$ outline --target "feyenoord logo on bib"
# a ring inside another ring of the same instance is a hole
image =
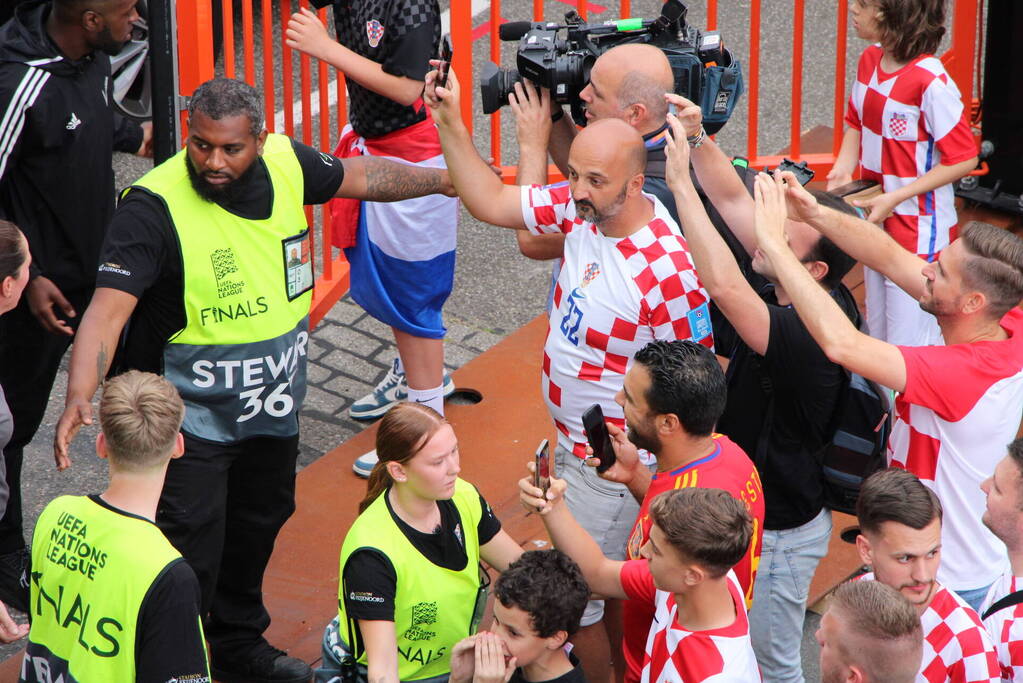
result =
[[[366,26],[367,35],[370,47],[375,49],[379,45],[384,33],[384,26],[376,19],[367,21]]]
[[[892,136],[898,137],[906,134],[908,126],[908,117],[905,113],[897,112],[893,112],[889,121],[889,131]]]

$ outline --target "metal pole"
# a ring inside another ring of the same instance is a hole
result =
[[[154,161],[158,164],[173,156],[180,148],[180,134],[177,97],[178,85],[176,26],[173,0],[149,0],[150,62],[152,90],[154,141]]]

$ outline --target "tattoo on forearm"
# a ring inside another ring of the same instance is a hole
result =
[[[371,157],[362,157],[365,161],[365,168],[367,188],[366,199],[372,201],[394,201],[443,192],[445,187],[444,180],[444,171],[439,169],[423,168]]]
[[[100,342],[100,347],[97,356],[96,366],[97,376],[97,386],[102,386],[106,373],[108,353],[105,342]]]

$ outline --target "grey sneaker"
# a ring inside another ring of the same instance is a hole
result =
[[[377,451],[374,449],[364,454],[355,460],[353,466],[353,470],[356,475],[362,478],[368,478],[374,467],[378,461]]]
[[[371,420],[379,417],[386,413],[392,406],[407,399],[408,391],[405,374],[397,370],[399,359],[395,358],[389,371],[373,391],[352,404],[349,410],[350,418],[358,420]],[[451,395],[456,389],[450,374],[445,373],[443,377],[443,394],[445,398]]]

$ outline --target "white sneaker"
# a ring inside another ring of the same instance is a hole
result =
[[[368,478],[379,459],[376,450],[374,449],[357,458],[353,464],[353,470],[356,475],[362,478]]]

